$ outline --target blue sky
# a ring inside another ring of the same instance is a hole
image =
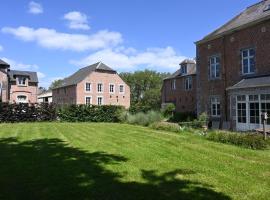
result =
[[[141,70],[146,68],[155,70],[172,72],[176,70],[180,61],[187,57],[191,58],[195,57],[195,47],[194,42],[200,39],[223,24],[250,5],[259,1],[257,0],[207,0],[201,1],[167,0],[116,0],[112,1],[106,0],[59,0],[55,1],[49,0],[45,1],[41,0],[34,1],[22,0],[2,0],[1,4],[0,21],[0,58],[9,62],[12,69],[27,70],[33,70],[38,72],[41,86],[47,87],[52,80],[70,75],[81,67],[101,61],[119,71],[128,71]]]

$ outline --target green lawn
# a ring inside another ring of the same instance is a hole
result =
[[[164,199],[265,199],[270,199],[270,151],[256,151],[208,141],[198,136],[190,134],[177,134],[152,130],[147,128],[127,125],[94,123],[26,123],[24,124],[0,124],[0,199],[73,199],[77,200],[86,199],[117,199],[130,200],[151,199],[155,200]]]

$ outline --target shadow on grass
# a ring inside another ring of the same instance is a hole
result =
[[[193,182],[186,180],[181,180],[181,175],[194,173],[188,170],[178,170],[159,175],[154,171],[141,170],[144,183],[134,182],[121,182],[121,174],[105,169],[105,164],[119,164],[127,161],[127,158],[117,155],[108,154],[104,152],[97,152],[91,153],[75,148],[69,146],[59,139],[45,139],[22,142],[18,142],[16,138],[8,138],[0,140],[0,199],[36,199],[94,199],[101,200],[106,199],[129,200],[152,199],[158,200],[163,199],[230,199],[228,196],[214,191],[208,186],[203,185],[197,182]]]

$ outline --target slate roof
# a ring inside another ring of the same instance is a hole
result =
[[[38,83],[38,77],[36,72],[26,71],[11,70],[8,72],[10,79],[10,81],[16,81],[16,76],[27,76],[29,78],[29,82],[36,83]]]
[[[80,69],[76,72],[70,76],[64,79],[60,86],[59,86],[53,89],[69,86],[74,85],[75,85],[83,80],[91,73],[95,71],[107,72],[116,73],[116,71],[112,69],[103,63],[101,62],[97,62],[99,63],[96,63],[86,67]]]
[[[239,30],[251,24],[270,19],[270,0],[264,0],[249,7],[242,12],[231,20],[216,30],[205,37],[201,40],[196,43],[199,43],[210,40],[216,38],[217,38],[231,32],[232,31]]]
[[[231,87],[228,87],[227,90],[242,89],[249,88],[266,87],[270,86],[270,75],[264,75],[266,76],[262,76],[249,78],[244,79],[239,82]]]
[[[9,64],[4,61],[0,59],[0,65],[10,66],[9,65]]]
[[[170,76],[165,78],[164,80],[173,79],[178,77],[182,77],[192,75],[196,75],[196,64],[195,60],[190,59],[186,59],[180,63],[180,67],[183,64],[192,64],[188,66],[187,72],[186,74],[182,74],[181,72],[181,68],[179,69],[171,75]]]

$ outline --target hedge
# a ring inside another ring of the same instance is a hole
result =
[[[56,120],[56,109],[54,105],[52,104],[24,104],[22,103],[18,104],[0,103],[0,122],[23,122],[44,121],[51,121]]]
[[[118,122],[122,120],[120,120],[121,112],[125,109],[121,106],[107,105],[98,106],[94,105],[66,105],[68,106],[64,106],[58,110],[58,116],[61,121],[74,122]]]

